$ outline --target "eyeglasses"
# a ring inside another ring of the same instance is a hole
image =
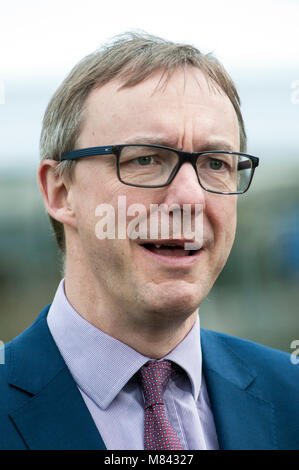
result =
[[[87,157],[114,154],[116,158],[116,168],[118,179],[126,185],[145,188],[159,188],[169,185],[173,180],[184,163],[190,163],[196,172],[200,186],[207,191],[220,194],[241,194],[247,191],[251,183],[255,169],[259,163],[259,158],[244,153],[221,150],[215,150],[199,152],[184,152],[169,147],[147,144],[126,144],[120,145],[94,147],[75,150],[65,153],[61,157],[61,161],[68,160],[75,160]]]

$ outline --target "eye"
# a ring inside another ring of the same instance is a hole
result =
[[[222,169],[225,163],[223,161],[215,159],[210,159],[209,162],[209,168],[213,170],[218,170]]]
[[[150,164],[154,163],[154,160],[155,161],[153,156],[142,156],[144,157],[139,157],[134,160],[138,163],[138,164],[142,166],[146,166]]]

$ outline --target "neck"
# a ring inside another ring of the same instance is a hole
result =
[[[169,353],[182,341],[192,328],[196,320],[197,310],[193,312],[188,312],[183,315],[175,316],[172,311],[164,312],[142,311],[143,306],[119,304],[118,299],[108,298],[104,289],[88,269],[84,269],[84,263],[80,262],[80,266],[76,263],[67,261],[65,272],[65,293],[68,300],[75,310],[86,320],[98,329],[133,348],[141,354],[154,359],[160,359]]]

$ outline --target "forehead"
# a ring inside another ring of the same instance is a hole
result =
[[[175,70],[171,78],[166,81],[161,70],[156,71],[144,81],[132,87],[122,88],[122,84],[119,80],[115,80],[99,88],[92,90],[85,103],[83,124],[79,142],[80,146],[110,145],[131,142],[137,142],[139,138],[146,137],[153,143],[163,141],[166,145],[181,146],[184,139],[195,141],[209,138],[230,140],[231,146],[238,146],[239,140],[239,131],[236,113],[228,97],[197,68],[189,66],[185,70],[179,69]]]

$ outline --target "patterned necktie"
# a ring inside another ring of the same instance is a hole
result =
[[[174,372],[171,362],[166,360],[160,361],[151,361],[145,364],[140,370],[141,384],[144,396],[145,404],[144,439],[144,450],[182,450],[183,447],[176,433],[167,418],[165,407],[163,401],[163,390],[166,386],[170,377]]]

